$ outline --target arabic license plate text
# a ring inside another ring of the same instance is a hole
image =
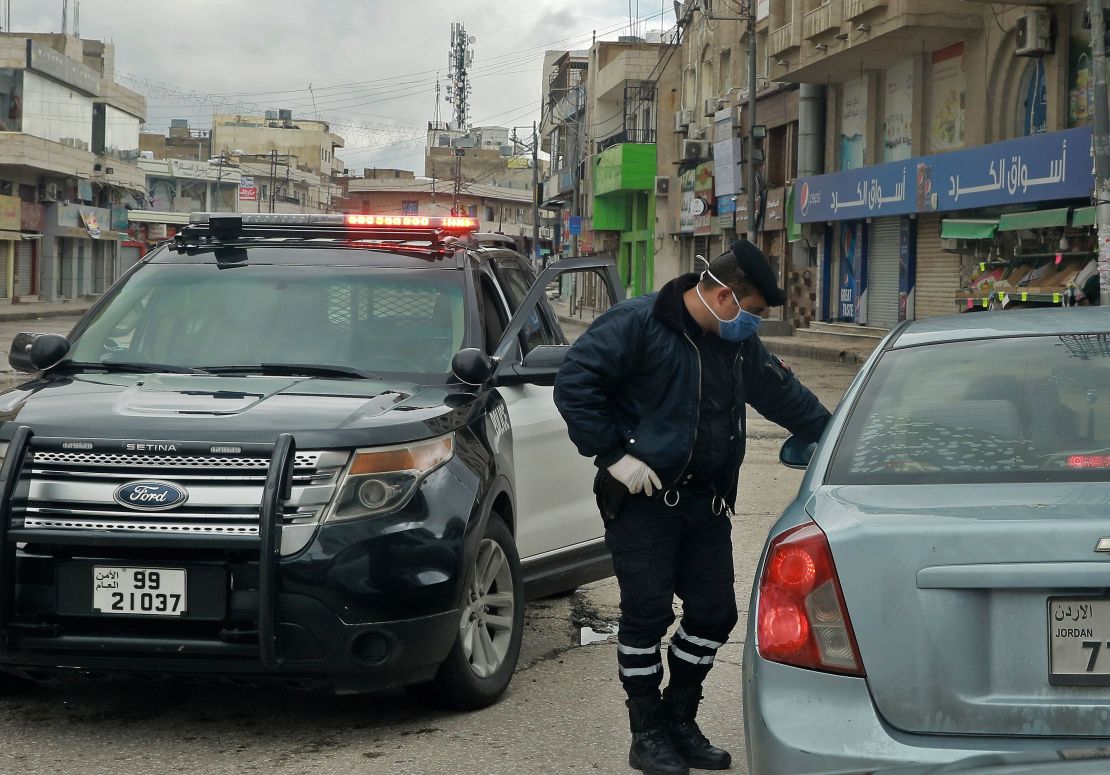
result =
[[[154,616],[183,616],[186,612],[186,570],[180,569],[96,566],[92,569],[93,597],[92,611],[103,614]]]

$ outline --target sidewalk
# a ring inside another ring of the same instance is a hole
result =
[[[861,341],[856,338],[829,336],[822,336],[817,342],[812,338],[804,338],[796,336],[776,337],[762,337],[762,341],[771,352],[786,360],[799,358],[831,363],[858,371],[877,346],[879,341]]]
[[[40,303],[0,304],[0,322],[27,320],[68,316],[75,316],[83,314],[94,304],[96,300],[81,300],[58,303]]]

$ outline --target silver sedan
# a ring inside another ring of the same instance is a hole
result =
[[[1110,746],[1110,310],[1095,307],[965,315],[917,322],[892,330],[853,382],[815,452],[787,441],[782,462],[809,467],[799,494],[768,535],[753,589],[744,660],[744,707],[751,774],[867,772],[890,766],[946,763],[977,754]]]

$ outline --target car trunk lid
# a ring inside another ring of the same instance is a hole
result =
[[[817,491],[806,508],[827,534],[873,698],[881,715],[895,727],[916,733],[1064,736],[1105,736],[1110,734],[1110,675],[1094,679],[1103,685],[1055,685],[1049,676],[1050,623],[1049,598],[1081,602],[1110,595],[1110,554],[1095,552],[1101,538],[1110,536],[1110,482],[997,485],[871,485],[827,486]],[[1110,641],[1110,627],[1075,620],[1067,626],[1083,631],[1090,624],[1094,640]],[[1110,673],[1110,645],[1104,642],[1100,664]]]

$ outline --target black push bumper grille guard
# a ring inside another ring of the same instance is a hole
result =
[[[280,434],[273,445],[250,445],[255,451],[268,453],[270,458],[261,504],[258,538],[235,537],[236,546],[255,543],[259,552],[258,621],[259,662],[267,668],[278,668],[284,660],[276,626],[277,618],[279,580],[278,573],[284,505],[292,497],[292,477],[296,451],[295,442],[291,434]],[[36,449],[57,449],[66,439],[36,437],[28,426],[18,426],[14,433],[0,471],[0,656],[6,656],[9,650],[15,599],[15,565],[16,543],[34,537],[31,531],[12,529],[13,505],[28,453]]]

